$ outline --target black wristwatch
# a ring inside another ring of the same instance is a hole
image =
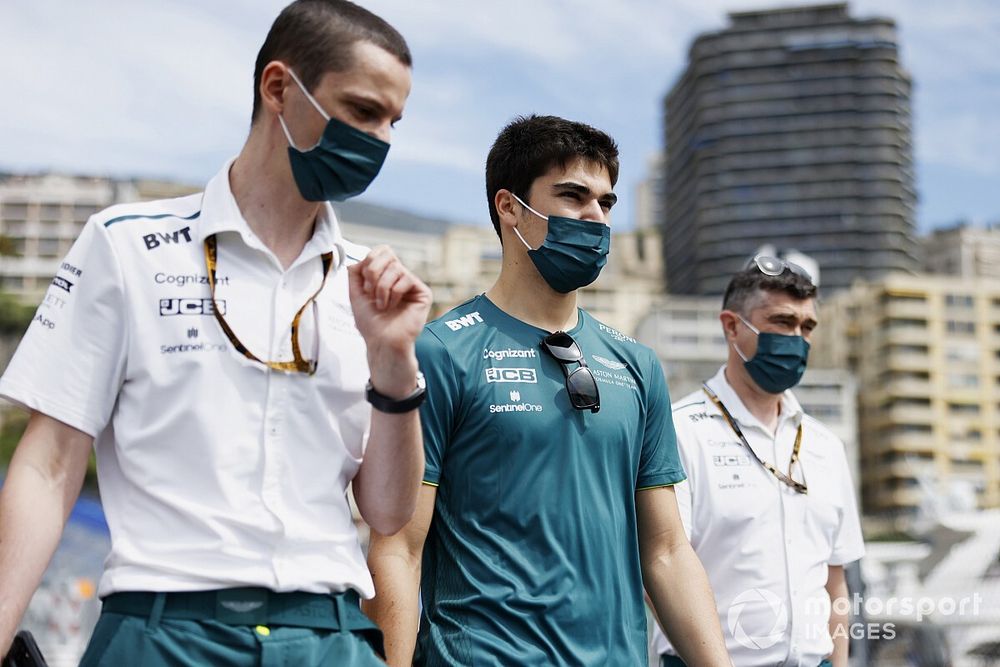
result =
[[[409,412],[420,406],[425,399],[426,382],[422,373],[417,371],[416,378],[417,386],[413,393],[401,399],[394,399],[381,394],[374,389],[370,379],[366,386],[366,399],[377,411],[393,414],[399,414]]]

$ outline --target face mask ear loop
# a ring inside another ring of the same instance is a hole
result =
[[[530,247],[530,246],[524,239],[520,232],[518,230],[516,226],[513,229],[514,232],[528,250],[535,250]]]
[[[309,92],[298,77],[293,70],[289,66],[288,72],[304,94],[318,112],[323,116],[325,120],[329,121],[330,117]]]
[[[548,221],[548,217],[541,214],[521,200],[517,195],[512,192],[511,191],[511,195],[525,208],[540,218],[544,220]]]
[[[285,122],[281,114],[279,114],[278,119],[281,127],[284,133],[289,144],[293,148],[298,149],[294,142],[292,138]]]
[[[525,208],[544,220],[548,220],[547,216],[543,216],[525,203],[515,194],[511,191],[510,195],[521,204]],[[525,240],[519,231],[516,226],[512,229],[528,250],[534,250]]]
[[[760,332],[758,329],[751,324],[745,319],[744,319],[742,315],[737,314],[738,318],[754,333],[759,336]]]
[[[758,336],[760,332],[741,315],[737,313],[737,316],[742,323]],[[730,344],[737,353],[740,358],[745,362],[749,361],[736,344],[734,342]]]

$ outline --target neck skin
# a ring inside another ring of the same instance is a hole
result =
[[[316,218],[322,204],[318,202],[309,202],[302,198],[292,176],[286,153],[287,142],[279,127],[275,133],[274,128],[254,128],[246,144],[232,166],[229,174],[230,186],[239,209],[251,230],[276,256],[283,269],[287,269],[301,253],[313,233]]]
[[[486,296],[498,307],[509,315],[526,323],[551,332],[570,330],[578,324],[577,298],[576,290],[565,294],[555,291],[545,282],[531,261],[521,241],[510,233],[504,240],[504,248],[501,272],[495,284],[486,292]],[[525,252],[511,252],[506,246],[514,242]]]
[[[729,358],[724,373],[727,381],[749,412],[761,422],[773,437],[776,431],[780,414],[782,395],[765,392],[751,378],[743,365],[743,361],[730,344]]]

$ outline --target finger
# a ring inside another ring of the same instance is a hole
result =
[[[408,298],[415,286],[415,279],[411,273],[405,271],[393,285],[390,291],[386,307],[387,311],[393,309],[402,301]]]
[[[362,297],[364,292],[363,287],[364,279],[362,273],[362,268],[360,263],[347,266],[349,282],[349,295],[352,302]]]
[[[374,295],[377,308],[381,310],[386,308],[394,284],[406,273],[398,261],[385,268],[379,277]]]
[[[361,264],[362,268],[361,270],[364,278],[364,289],[367,294],[372,294],[376,288],[381,275],[390,264],[398,261],[393,253],[386,246],[380,246],[370,253]]]

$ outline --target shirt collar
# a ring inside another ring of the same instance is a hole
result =
[[[717,396],[735,420],[743,427],[755,426],[766,431],[763,425],[746,407],[738,395],[729,383],[725,375],[726,366],[724,364],[713,377],[706,382],[708,386]],[[785,390],[781,396],[781,407],[779,423],[790,419],[795,426],[799,425],[804,413],[800,404],[790,390]],[[721,415],[716,405],[710,401],[706,404],[713,410]]]
[[[210,235],[226,232],[236,232],[245,244],[263,251],[269,252],[250,228],[239,209],[231,190],[229,176],[230,170],[236,158],[234,157],[227,161],[223,168],[206,184],[199,223],[196,227],[196,237],[200,244]],[[333,208],[329,202],[323,202],[320,208],[313,234],[305,246],[296,263],[308,260],[331,251],[334,256],[334,269],[340,268],[346,257],[344,242],[339,223]]]

